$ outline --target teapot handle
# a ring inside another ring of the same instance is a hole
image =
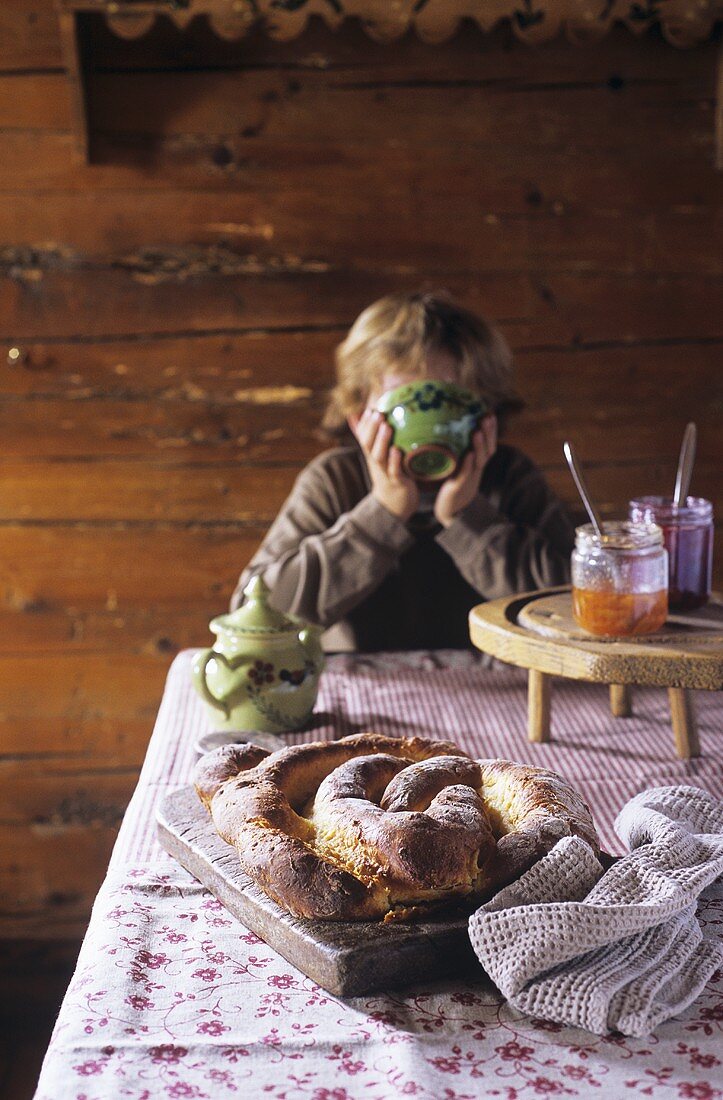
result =
[[[206,669],[209,662],[212,658],[223,664],[229,671],[233,671],[232,667],[223,654],[215,651],[211,647],[200,651],[193,663],[192,670],[192,680],[196,689],[203,699],[212,707],[221,711],[228,720],[230,716],[230,710],[227,703],[213,695],[208,686],[206,678]]]

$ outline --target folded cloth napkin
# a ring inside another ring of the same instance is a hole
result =
[[[565,837],[528,872],[471,915],[468,928],[473,948],[487,973],[512,1005],[527,1014],[584,1028],[601,1035],[615,1030],[629,1036],[645,1037],[667,1018],[678,1014],[696,999],[717,967],[723,963],[723,943],[704,938],[695,915],[697,899],[702,890],[723,874],[723,803],[697,787],[677,786],[646,790],[629,801],[615,820],[616,832],[631,850],[605,872],[589,845],[579,837]]]

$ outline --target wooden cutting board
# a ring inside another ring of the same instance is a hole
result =
[[[158,836],[163,847],[216,896],[229,912],[303,973],[334,995],[346,997],[385,991],[418,982],[451,977],[487,979],[471,948],[467,932],[467,920],[473,905],[417,922],[337,922],[305,920],[293,917],[267,896],[241,869],[236,851],[219,837],[192,787],[185,787],[167,796],[157,811]]]

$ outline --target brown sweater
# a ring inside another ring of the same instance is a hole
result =
[[[468,611],[479,602],[527,590],[567,583],[574,533],[570,520],[533,462],[515,448],[501,444],[485,467],[479,494],[446,529],[437,523],[431,511],[419,512],[407,525],[391,514],[371,495],[368,471],[361,450],[355,445],[323,452],[303,470],[255,556],[241,576],[230,605],[235,609],[242,600],[242,590],[252,576],[261,572],[272,591],[271,603],[278,609],[328,628],[322,640],[326,651],[362,651],[469,646]]]

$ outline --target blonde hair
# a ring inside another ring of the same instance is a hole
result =
[[[321,428],[329,435],[342,435],[347,427],[347,417],[359,413],[365,405],[371,391],[382,383],[384,375],[391,372],[412,378],[434,376],[427,359],[430,353],[445,352],[455,364],[456,382],[486,398],[503,423],[507,415],[524,407],[513,385],[512,353],[504,337],[483,318],[459,305],[445,292],[390,295],[375,301],[358,316],[345,339],[336,349],[336,384],[330,393]]]

